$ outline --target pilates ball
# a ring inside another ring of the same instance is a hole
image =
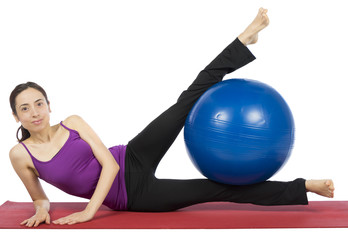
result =
[[[245,79],[229,79],[214,85],[202,95],[192,108],[185,122],[184,137],[186,148],[189,156],[196,168],[209,179],[222,183],[237,185],[253,184],[267,180],[277,172],[287,161],[291,153],[294,141],[294,121],[290,108],[278,92],[271,87],[258,81]]]

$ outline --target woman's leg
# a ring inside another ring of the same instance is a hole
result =
[[[299,179],[289,182],[282,182],[268,181],[256,184],[243,186],[236,186],[217,183],[206,179],[182,180],[173,180],[159,179],[149,176],[142,180],[146,188],[139,192],[128,207],[130,211],[150,211],[154,212],[167,211],[171,211],[195,204],[206,202],[223,201],[241,203],[250,203],[260,205],[304,205],[308,204],[304,179]]]
[[[311,192],[327,198],[333,198],[335,189],[333,181],[329,179],[313,180],[305,180],[301,178],[289,182],[271,181],[267,181],[255,184],[241,186],[222,184],[206,179],[181,180],[159,179],[150,174],[135,175],[135,180],[140,184],[138,185],[141,190],[136,193],[128,205],[128,210],[133,211],[151,211],[155,212],[166,211],[171,211],[199,203],[210,202],[225,202],[248,203],[259,205],[308,205],[307,192]]]
[[[261,8],[253,21],[238,38],[234,41],[217,56],[204,70],[200,72],[195,81],[190,85],[188,89],[181,94],[176,104],[175,104],[149,124],[144,130],[128,143],[128,151],[146,168],[150,168],[154,173],[157,165],[174,141],[184,125],[187,116],[194,104],[203,93],[209,88],[222,80],[225,75],[232,72],[254,60],[255,58],[245,45],[256,43],[258,32],[267,26],[269,22],[267,15],[267,10]]]
[[[190,85],[188,89],[181,94],[177,102],[153,121],[140,133],[128,143],[128,148],[137,159],[142,162],[142,165],[147,168],[151,168],[154,172],[159,162],[172,144],[183,127],[187,116],[194,104],[203,93],[209,88],[222,80],[225,75],[245,65],[255,59],[255,58],[247,48],[237,39],[226,48],[202,71],[199,74],[195,81]]]

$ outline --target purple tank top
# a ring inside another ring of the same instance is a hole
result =
[[[39,174],[39,178],[53,185],[67,193],[76,196],[89,199],[91,198],[95,190],[102,168],[98,161],[95,157],[89,144],[80,138],[80,134],[76,131],[67,127],[61,122],[60,124],[70,132],[69,138],[58,153],[49,161],[47,162],[40,161],[33,156],[25,145],[25,144],[21,142],[31,157],[34,165]],[[124,174],[125,168],[125,154],[127,145],[120,145],[109,148],[110,151],[119,165],[120,169],[103,204],[114,210],[127,210],[127,197]]]

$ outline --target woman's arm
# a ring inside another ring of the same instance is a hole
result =
[[[102,169],[99,180],[94,193],[84,211],[70,215],[65,217],[52,222],[58,224],[74,224],[79,222],[83,222],[91,220],[102,204],[108,193],[117,174],[119,170],[119,166],[113,156],[90,126],[80,117],[75,115],[66,119],[64,123],[66,126],[79,132],[80,137],[89,144],[96,158],[99,162],[102,167]]]
[[[36,211],[35,215],[30,218],[23,221],[20,225],[25,225],[28,227],[37,227],[40,223],[45,222],[50,225],[50,218],[49,213],[50,207],[50,203],[46,195],[43,190],[38,178],[35,174],[33,170],[29,166],[30,157],[23,147],[19,144],[10,150],[10,159],[13,167],[17,174],[23,182],[33,201],[35,210]]]

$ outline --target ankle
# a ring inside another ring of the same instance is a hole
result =
[[[242,43],[246,46],[251,44],[256,43],[257,39],[257,35],[256,34],[252,35],[246,31],[245,31],[239,35],[238,38],[241,42]]]
[[[307,192],[311,192],[310,187],[311,189],[311,180],[306,180],[305,183],[305,188]]]
[[[246,38],[245,38],[243,33],[239,35],[238,38],[241,43],[246,46],[247,46]]]

